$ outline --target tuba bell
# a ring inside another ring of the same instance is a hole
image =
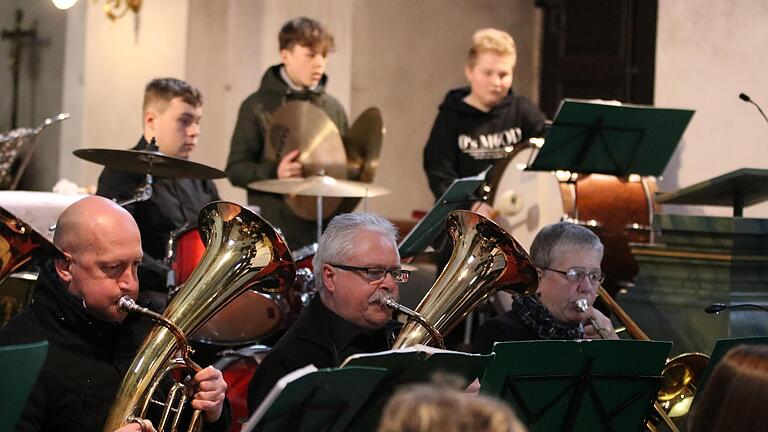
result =
[[[173,298],[160,318],[127,304],[128,310],[147,314],[158,322],[150,332],[139,349],[123,380],[103,430],[112,432],[136,418],[145,418],[148,406],[155,401],[152,394],[167,372],[179,368],[200,369],[187,358],[190,351],[184,336],[192,334],[213,315],[248,288],[264,292],[277,292],[283,287],[290,286],[295,276],[295,268],[289,248],[271,225],[254,213],[234,203],[220,201],[207,204],[199,215],[198,224],[206,250],[197,266],[190,276],[184,288]],[[191,387],[185,385],[180,391],[175,385],[166,403],[157,402],[165,406],[161,419],[156,424],[156,429],[161,432],[168,423],[174,431],[184,403],[193,393]],[[202,425],[199,411],[193,414],[189,430],[198,430]],[[180,407],[171,407],[171,396],[182,403]],[[175,351],[180,351],[181,358],[171,358]]]
[[[463,210],[457,210],[450,213],[446,221],[447,230],[453,242],[453,252],[446,266],[434,284],[416,308],[416,312],[444,336],[464,318],[487,298],[497,291],[504,290],[521,295],[526,295],[534,292],[538,284],[538,276],[525,249],[504,230],[495,223],[476,213]],[[438,343],[419,322],[410,318],[393,344],[393,349],[420,344]]]

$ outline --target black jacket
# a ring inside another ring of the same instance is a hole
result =
[[[522,321],[514,310],[509,310],[503,314],[488,320],[483,323],[475,332],[472,343],[472,352],[486,354],[493,352],[493,345],[497,342],[538,340],[542,340],[542,338]]]
[[[318,293],[292,326],[279,340],[257,369],[249,385],[248,392],[248,410],[252,414],[281,377],[295,370],[311,364],[319,368],[339,367],[350,353],[339,352],[335,338],[340,337],[333,329],[332,319],[342,320],[324,306]],[[361,345],[349,347],[355,352],[375,352],[390,349],[394,334],[401,326],[399,322],[391,320],[385,327],[374,332],[373,346],[367,344],[364,349]],[[354,341],[349,345],[355,345]]]
[[[280,75],[281,64],[269,68],[263,76],[259,89],[243,101],[240,108],[236,125],[233,134],[226,169],[227,175],[233,185],[243,187],[254,181],[276,179],[278,161],[269,161],[264,159],[266,137],[271,120],[271,115],[286,102],[297,100],[309,101],[324,111],[336,126],[342,136],[346,134],[348,127],[347,117],[340,103],[325,91],[327,76],[323,76],[316,89],[296,91],[286,84]],[[304,220],[295,215],[285,202],[282,195],[248,190],[248,203],[260,207],[262,216],[275,226],[281,229],[291,248],[296,249],[316,241],[315,222]]]
[[[154,177],[152,197],[147,201],[132,204],[125,207],[134,217],[140,230],[144,258],[139,269],[139,278],[142,290],[167,292],[166,286],[168,267],[164,262],[168,242],[171,232],[186,224],[196,228],[199,211],[209,202],[219,200],[219,196],[215,185],[211,180],[181,179]],[[113,170],[105,167],[98,179],[97,195],[122,201],[132,197],[135,190],[144,180],[145,175]],[[148,145],[143,136],[132,150],[145,149]]]
[[[440,197],[455,179],[478,174],[496,161],[505,157],[504,147],[516,144],[543,133],[546,117],[528,100],[510,91],[509,95],[487,113],[474,108],[463,101],[470,91],[468,87],[450,90],[439,108],[439,112],[424,150],[424,168],[428,178],[430,188],[436,199]]]
[[[49,343],[48,354],[15,431],[101,431],[123,377],[153,323],[147,318],[130,315],[121,323],[108,322],[84,309],[80,300],[68,293],[55,274],[53,264],[49,260],[41,271],[35,290],[32,304],[26,308],[5,327],[0,328],[0,346],[38,342],[46,339]],[[218,423],[206,425],[206,430],[225,431],[228,427],[231,414],[227,404]],[[140,296],[139,303],[146,307],[151,306]]]

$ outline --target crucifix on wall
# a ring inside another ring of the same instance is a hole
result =
[[[11,44],[11,52],[10,52],[12,80],[12,96],[11,119],[11,129],[18,128],[18,110],[19,86],[22,48],[26,42],[35,42],[37,39],[37,33],[35,27],[25,30],[21,28],[21,23],[23,16],[23,10],[17,9],[15,13],[15,28],[11,30],[2,29],[2,40],[8,40]]]

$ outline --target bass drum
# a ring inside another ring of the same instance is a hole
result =
[[[230,403],[233,418],[231,432],[239,432],[242,425],[249,417],[247,403],[248,388],[252,377],[259,365],[271,348],[261,345],[254,345],[234,351],[230,350],[220,352],[220,359],[213,364],[215,368],[221,371],[227,384],[226,396]]]
[[[655,204],[653,199],[656,189],[655,177],[632,176],[628,179],[609,175],[593,174],[580,175],[576,183],[560,183],[565,211],[572,219],[578,213],[578,221],[593,230],[601,240],[605,247],[602,268],[607,277],[603,285],[610,295],[615,297],[617,291],[633,286],[639,269],[629,247],[630,243],[652,243],[652,226],[653,214],[660,211],[660,207]],[[578,212],[573,211],[577,205]]]
[[[535,145],[526,144],[515,149],[501,175],[491,187],[493,191],[491,203],[497,215],[494,220],[504,228],[528,251],[535,236],[541,227],[561,220],[565,214],[559,186],[555,176],[551,172],[529,171],[524,170],[535,158],[538,149]]]
[[[588,227],[599,236],[605,247],[602,269],[606,275],[605,287],[612,296],[620,289],[631,286],[638,272],[638,268],[629,248],[629,242],[647,243],[651,241],[651,225],[653,213],[660,211],[653,201],[656,186],[654,177],[633,176],[629,179],[600,174],[580,175],[576,182],[560,181],[552,172],[523,171],[534,158],[538,149],[535,145],[525,145],[515,150],[502,173],[491,187],[496,189],[490,202],[497,213],[495,221],[503,227],[528,251],[535,236],[543,226],[567,219]]]
[[[281,294],[265,294],[252,290],[246,290],[213,316],[198,330],[190,338],[196,341],[220,345],[241,345],[254,342],[274,333],[282,327],[290,307]],[[173,272],[170,283],[170,297],[183,288],[185,283],[199,262],[205,250],[197,228],[188,228],[172,234],[167,253],[167,259]]]

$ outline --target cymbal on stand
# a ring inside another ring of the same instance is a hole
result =
[[[170,156],[158,151],[106,149],[93,148],[76,150],[72,153],[81,159],[98,164],[117,171],[122,171],[140,174],[149,174],[160,177],[202,179],[214,179],[226,177],[224,171],[202,164],[183,159]]]
[[[337,127],[323,110],[307,101],[292,101],[283,105],[271,116],[267,144],[264,150],[264,160],[278,162],[287,154],[294,150],[301,151],[297,160],[302,164],[304,176],[325,175],[339,179],[347,179],[347,158],[342,140]],[[317,205],[316,200],[293,194],[285,197],[285,201],[295,215],[303,219],[313,221],[317,219]],[[335,198],[324,200],[322,212],[323,218],[331,216],[338,208],[343,200]]]
[[[259,181],[249,184],[248,188],[265,192],[276,193],[287,195],[334,197],[374,197],[388,194],[391,192],[386,188],[365,183],[338,179],[328,176],[311,176],[309,177]]]

